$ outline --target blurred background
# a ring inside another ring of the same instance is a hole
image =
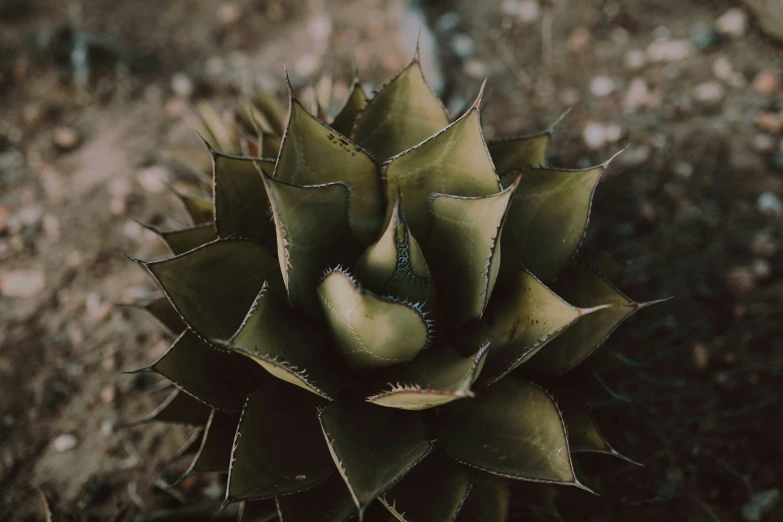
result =
[[[622,287],[636,300],[675,297],[631,319],[607,344],[616,365],[605,377],[616,397],[598,411],[609,441],[645,468],[600,455],[583,461],[601,498],[577,490],[562,492],[554,514],[521,496],[514,499],[519,520],[783,521],[780,485],[783,478],[783,387],[783,253],[783,0],[495,0],[491,1],[273,0],[0,0],[0,520],[43,520],[34,485],[102,521],[120,505],[142,514],[189,505],[196,511],[181,520],[210,520],[223,495],[220,477],[197,476],[170,489],[167,462],[192,434],[171,426],[118,427],[147,413],[162,398],[157,381],[144,375],[118,376],[119,371],[144,366],[163,353],[170,341],[156,324],[138,312],[113,305],[149,297],[154,288],[143,272],[116,253],[150,259],[165,253],[157,237],[133,220],[162,226],[185,222],[185,212],[169,188],[187,191],[194,181],[182,158],[209,158],[192,129],[192,107],[207,99],[225,119],[242,109],[239,99],[257,86],[284,94],[284,65],[297,88],[305,90],[324,74],[332,76],[338,105],[349,91],[353,59],[367,88],[378,87],[411,59],[419,33],[426,76],[454,114],[473,100],[482,81],[489,77],[483,117],[486,138],[543,131],[569,106],[573,110],[554,134],[552,164],[577,168],[599,163],[630,143],[610,167],[595,196],[588,244],[629,261]]]

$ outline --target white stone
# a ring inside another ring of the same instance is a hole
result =
[[[649,59],[654,62],[670,61],[670,62],[683,60],[691,55],[693,51],[692,43],[688,40],[656,40],[648,46],[646,52]]]
[[[326,44],[332,33],[332,22],[330,17],[325,14],[321,14],[311,19],[308,24],[308,33],[315,43],[320,44]]]
[[[631,109],[635,109],[641,107],[646,103],[649,93],[649,88],[647,83],[644,78],[636,77],[630,83],[623,98],[623,105]]]
[[[55,438],[53,442],[53,446],[56,451],[62,453],[70,450],[76,447],[77,443],[77,439],[74,435],[70,434],[62,434]]]
[[[538,2],[534,0],[521,0],[518,5],[517,16],[520,21],[526,23],[531,23],[536,21],[539,19],[541,10]]]
[[[600,123],[596,122],[589,122],[585,127],[583,131],[583,138],[585,143],[589,148],[594,150],[602,148],[607,142],[606,134],[604,126]]]
[[[723,35],[735,38],[743,36],[747,30],[748,18],[747,13],[739,8],[731,8],[718,18],[715,22],[715,29]]]
[[[185,74],[180,72],[173,75],[171,79],[171,88],[175,95],[184,98],[188,98],[194,93],[194,86],[192,80]]]
[[[752,265],[752,269],[754,273],[759,279],[763,279],[767,277],[771,274],[771,265],[767,260],[763,259],[755,259]]]
[[[765,214],[771,214],[777,216],[783,215],[783,202],[774,194],[770,192],[764,192],[759,196],[757,204],[758,210]]]
[[[316,55],[312,53],[306,53],[294,62],[294,72],[301,77],[309,77],[315,72],[318,66],[318,59]]]
[[[605,138],[608,143],[615,143],[619,141],[622,137],[623,131],[622,127],[617,123],[612,122],[608,124],[604,127]]]
[[[625,67],[631,70],[638,70],[642,68],[646,65],[647,60],[647,56],[645,52],[639,49],[631,49],[625,53],[624,57],[624,61]]]
[[[45,274],[42,270],[36,269],[18,269],[0,273],[0,294],[11,297],[28,298],[35,296],[45,288],[46,282]]]
[[[590,90],[593,95],[597,97],[604,97],[612,93],[615,89],[615,83],[610,77],[606,76],[597,76],[592,79],[590,85]]]
[[[168,169],[161,165],[154,165],[139,170],[137,173],[137,180],[144,190],[152,194],[159,194],[165,191],[170,177],[170,173]]]
[[[697,101],[708,104],[716,103],[723,99],[725,92],[724,87],[719,83],[715,81],[709,81],[707,82],[703,82],[697,85],[694,90],[694,97]]]

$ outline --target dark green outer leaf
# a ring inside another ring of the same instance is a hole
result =
[[[355,504],[362,513],[374,499],[392,487],[415,467],[432,450],[433,442],[428,438],[424,424],[418,414],[389,408],[381,408],[365,403],[345,403],[337,401],[332,403],[321,412],[319,419],[333,459],[350,491]]]
[[[182,202],[186,209],[186,210],[194,225],[206,224],[214,221],[214,211],[213,202],[209,199],[175,193]]]
[[[248,502],[243,502],[240,511],[238,522],[276,522],[278,519],[278,510],[273,500],[266,500],[268,501]]]
[[[224,413],[213,410],[208,422],[198,451],[194,459],[184,474],[183,478],[192,474],[214,472],[227,473],[229,468],[233,442],[238,423],[238,415],[234,413]]]
[[[461,522],[507,522],[511,494],[509,480],[500,477],[474,471],[475,479],[473,487],[464,504],[456,521]]]
[[[260,500],[305,490],[325,480],[336,471],[320,431],[316,409],[326,403],[315,395],[272,378],[267,384],[250,395],[243,410],[234,444],[228,482],[227,501],[250,500]]]
[[[216,408],[223,410],[240,410],[246,397],[264,381],[271,379],[262,369],[252,364],[240,354],[216,348],[200,338],[190,330],[186,330],[160,359],[144,370],[157,372],[197,399]]]
[[[637,303],[628,298],[600,274],[589,268],[582,265],[576,265],[565,272],[558,281],[557,288],[562,296],[575,305],[584,306],[607,304],[611,306],[585,316],[534,356],[527,364],[538,371],[549,373],[562,374],[579,364],[597,349],[621,323],[637,311],[658,301],[643,303]]]
[[[445,406],[440,410],[439,439],[447,451],[459,462],[496,475],[515,479],[571,485],[579,485],[573,471],[564,426],[556,405],[542,389],[532,384],[506,377],[470,400],[456,401]]]
[[[328,399],[334,398],[347,381],[348,367],[335,353],[332,346],[324,341],[328,334],[317,322],[292,310],[264,285],[237,333],[224,344],[256,362],[274,376]]]
[[[156,409],[141,419],[125,424],[125,426],[131,426],[154,421],[195,426],[203,426],[208,422],[212,410],[209,406],[176,388]]]
[[[225,155],[211,149],[213,159],[215,224],[219,237],[224,238],[241,237],[256,238],[269,245],[273,245],[275,235],[270,206],[258,168],[263,168],[270,172],[274,169],[275,160]]]
[[[218,240],[170,259],[142,264],[154,278],[186,323],[205,338],[228,338],[235,332],[262,286],[264,281],[268,280],[272,289],[282,291],[276,259],[259,244],[248,240]]]
[[[444,452],[436,450],[380,499],[395,517],[402,522],[451,522],[456,519],[472,487],[472,478],[469,469],[457,463]]]
[[[469,357],[465,357],[455,349],[449,346],[444,346],[424,352],[409,365],[402,369],[391,369],[387,378],[392,389],[367,398],[368,402],[383,406],[411,410],[429,409],[455,400],[474,396],[471,386],[482,370],[489,346],[485,344],[477,353]]]
[[[179,255],[217,239],[214,224],[210,222],[182,229],[167,231],[163,231],[151,226],[144,227],[156,233],[165,243],[173,255]]]
[[[276,501],[282,522],[343,522],[356,513],[356,507],[345,483],[339,475],[335,475],[311,489],[296,494],[277,497]]]
[[[335,130],[345,136],[349,135],[354,124],[358,116],[367,104],[367,96],[358,80],[354,80],[351,92],[345,103],[334,119],[331,125]]]
[[[606,162],[593,168],[581,170],[553,169],[548,168],[524,170],[508,214],[508,224],[503,235],[502,242],[505,260],[504,270],[515,270],[521,263],[541,280],[548,281],[558,276],[574,258],[586,232],[594,191],[602,175],[612,158]],[[518,174],[512,173],[501,179],[504,184],[512,182]]]
[[[354,124],[351,134],[352,139],[361,146],[370,151],[380,164],[395,155],[419,143],[449,125],[449,119],[444,107],[427,84],[420,66],[417,55],[411,63],[372,97]]]
[[[165,328],[170,333],[178,337],[187,327],[168,299],[164,296],[142,304],[137,303],[133,304],[120,303],[119,306],[125,306],[146,311],[157,323]]]
[[[265,184],[272,206],[277,232],[278,259],[288,297],[294,306],[312,315],[320,315],[319,304],[315,289],[325,270],[353,260],[358,256],[361,247],[352,234],[348,220],[349,188],[341,183],[307,186],[291,185],[264,175]]]
[[[547,129],[539,133],[522,136],[505,137],[488,142],[487,146],[497,172],[501,177],[514,171],[548,166],[547,159],[547,151],[554,131],[558,124],[566,117],[570,110],[568,109]]]
[[[486,385],[495,382],[535,355],[541,349],[586,314],[596,312],[600,307],[583,309],[574,307],[560,298],[525,268],[520,268],[513,278],[509,278],[504,286],[493,299],[476,335],[491,341],[491,348],[481,380]]]

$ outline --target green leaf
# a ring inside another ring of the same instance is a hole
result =
[[[425,141],[391,159],[385,166],[385,175],[387,182],[387,201],[392,201],[400,193],[402,210],[414,235],[425,244],[429,238],[432,225],[429,197],[434,193],[468,197],[487,196],[497,193],[501,189],[482,135],[478,107],[481,95],[473,107],[459,119]]]
[[[417,54],[412,62],[371,98],[353,126],[351,136],[354,141],[371,152],[376,159],[380,163],[428,138],[448,125],[449,119],[445,109],[424,78]]]
[[[264,131],[278,135],[282,135],[285,129],[286,111],[284,106],[277,97],[261,89],[257,89],[251,96],[250,101],[254,119],[258,121]]]
[[[451,456],[463,464],[506,478],[571,485],[580,485],[574,474],[562,419],[554,402],[542,389],[535,385],[509,378],[500,381],[471,400],[457,401],[442,407],[440,416],[439,439]]]
[[[277,506],[272,499],[264,501],[249,502],[243,502],[241,506],[238,518],[238,522],[277,522],[279,518]]]
[[[261,500],[305,490],[323,481],[336,472],[319,428],[317,410],[325,402],[315,395],[273,379],[248,397],[240,420],[232,456],[228,481],[227,502],[242,500]]]
[[[584,265],[599,273],[610,281],[614,281],[623,275],[627,267],[626,263],[607,254],[591,250],[581,249],[576,260],[577,263]]]
[[[358,277],[367,288],[377,294],[391,296],[414,303],[426,303],[425,308],[430,311],[435,307],[436,293],[429,269],[420,246],[411,233],[400,211],[398,197],[388,218],[383,235],[363,253],[356,263],[356,272]]]
[[[187,327],[173,306],[167,298],[164,296],[149,301],[145,303],[119,303],[120,306],[143,310],[149,314],[158,324],[164,327],[167,331],[175,336],[179,336]]]
[[[491,341],[491,347],[481,379],[483,384],[492,384],[532,357],[548,343],[565,331],[581,317],[602,309],[601,306],[590,308],[575,308],[556,295],[531,273],[524,268],[520,268],[497,293],[492,301],[480,327],[480,336]]]
[[[324,271],[329,268],[355,259],[361,248],[352,235],[348,221],[349,188],[341,183],[331,183],[323,185],[303,186],[291,185],[264,175],[265,184],[272,206],[277,232],[278,259],[289,301],[296,307],[316,316],[320,312],[315,288]]]
[[[386,297],[382,297],[360,288],[348,273],[337,268],[327,274],[316,290],[333,340],[351,367],[385,367],[410,361],[430,343],[430,325],[420,309],[411,304]]]
[[[465,467],[458,464],[444,452],[435,450],[430,456],[417,466],[401,481],[384,495],[381,500],[390,512],[401,522],[451,522],[456,519],[472,487],[472,479],[470,471]]]
[[[478,472],[474,473],[475,477],[475,482],[455,522],[507,522],[511,495],[509,480],[500,477]]]
[[[243,502],[240,508],[238,522],[276,522],[278,519],[278,510],[274,501],[272,500],[266,500],[268,501],[247,502]]]
[[[323,340],[327,333],[314,321],[289,309],[284,303],[264,286],[254,302],[240,328],[225,344],[256,362],[274,376],[305,389],[330,400],[334,399],[347,380],[347,367]]]
[[[209,102],[201,101],[196,104],[196,113],[194,118],[186,118],[191,125],[207,136],[206,142],[211,142],[215,148],[221,152],[228,154],[240,153],[239,143],[240,138],[235,125],[226,121]]]
[[[318,416],[332,456],[342,476],[361,515],[372,501],[393,486],[417,465],[432,449],[433,443],[427,435],[425,426],[418,414],[387,408],[381,408],[365,403],[337,402],[330,403]]]
[[[182,202],[191,220],[194,225],[199,225],[214,222],[214,209],[212,200],[210,199],[194,196],[186,195],[175,192],[177,196]]]
[[[230,465],[230,461],[234,438],[238,424],[238,415],[234,413],[226,413],[213,410],[208,421],[198,452],[188,468],[182,478],[198,473],[205,473],[214,472],[227,473]]]
[[[194,426],[204,426],[208,421],[212,410],[211,407],[196,399],[179,389],[175,389],[156,409],[141,419],[123,425],[128,427],[146,423],[153,421]]]
[[[446,346],[424,352],[405,368],[389,374],[391,390],[368,397],[366,401],[382,406],[411,410],[427,409],[442,405],[457,399],[474,396],[471,386],[481,372],[489,346],[485,344],[477,353],[469,357],[465,357],[453,348]]]
[[[573,259],[581,243],[587,228],[594,190],[601,176],[612,159],[600,165],[584,170],[551,169],[547,168],[524,171],[508,215],[508,225],[501,241],[506,261],[503,265],[513,270],[522,263],[540,279],[546,281],[556,278]],[[503,177],[504,184],[514,181],[516,173]]]
[[[573,390],[565,390],[557,394],[558,402],[567,430],[569,443],[572,454],[583,453],[597,453],[610,455],[640,466],[640,464],[623,455],[615,450],[604,437],[599,428],[597,422],[590,409],[583,398]]]
[[[311,489],[292,495],[280,496],[276,498],[278,508],[282,522],[343,522],[351,517],[356,512],[356,507],[346,485],[339,475],[334,475],[321,484]]]
[[[569,108],[548,128],[542,132],[530,135],[508,137],[490,141],[487,146],[497,172],[501,177],[512,172],[521,170],[548,166],[547,161],[547,152],[554,130],[570,111]]]
[[[213,159],[215,222],[218,235],[222,238],[240,237],[256,238],[270,245],[274,244],[275,231],[269,203],[259,169],[263,168],[270,172],[274,169],[274,160],[225,155],[211,149]]]
[[[260,244],[247,240],[219,240],[163,261],[141,263],[154,278],[185,322],[206,338],[228,338],[235,332],[265,281],[268,280],[272,289],[282,293],[277,260]]]
[[[214,225],[212,222],[170,231],[162,231],[152,226],[144,225],[147,229],[152,231],[158,235],[165,243],[173,255],[178,255],[186,252],[213,241],[217,238]]]
[[[383,206],[380,176],[378,166],[368,154],[330,127],[310,114],[291,92],[290,97],[290,117],[273,177],[278,180],[293,185],[320,185],[338,182],[346,183],[350,190],[350,212],[348,216],[352,232],[365,245],[373,241],[381,226]]]
[[[622,322],[639,310],[657,302],[637,303],[627,297],[610,282],[594,270],[582,265],[575,265],[565,272],[558,281],[556,287],[560,295],[576,306],[587,307],[607,304],[612,306],[584,316],[556,339],[551,342],[527,363],[533,369],[547,373],[562,374],[579,364],[597,349]]]
[[[281,149],[282,139],[279,135],[274,135],[266,133],[262,133],[260,136],[261,146],[259,147],[261,151],[261,155],[266,158],[277,158]]]
[[[258,366],[248,363],[247,359],[237,353],[217,348],[200,339],[198,335],[187,329],[173,344],[166,353],[150,366],[138,371],[152,371],[165,377],[197,399],[216,408],[223,410],[240,410],[248,394],[257,388],[259,384],[270,378]]]
[[[344,136],[350,135],[353,126],[357,118],[367,105],[367,96],[358,79],[354,79],[352,90],[344,104],[332,122],[331,127]]]
[[[451,318],[459,323],[480,319],[485,310],[496,281],[501,258],[499,241],[512,197],[519,182],[496,194],[480,197],[466,197],[437,194],[432,198],[432,212],[434,219],[433,233],[427,249],[428,259],[439,290],[439,302],[443,304]]]

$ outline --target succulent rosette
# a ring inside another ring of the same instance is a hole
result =
[[[178,337],[169,350],[147,369],[168,378],[177,388],[147,419],[203,426],[198,451],[188,472],[227,472],[226,502],[243,502],[243,521],[277,516],[284,521],[337,522],[352,518],[425,522],[506,521],[511,483],[519,481],[582,487],[574,472],[571,454],[583,451],[616,453],[600,434],[568,371],[586,359],[621,322],[643,306],[622,294],[606,277],[598,263],[575,261],[588,222],[593,192],[608,163],[575,171],[547,166],[546,154],[553,127],[539,134],[485,142],[480,125],[480,99],[453,121],[426,83],[417,58],[370,98],[356,80],[342,109],[329,124],[316,116],[289,90],[288,118],[271,97],[261,96],[250,111],[263,139],[254,156],[236,155],[221,152],[219,124],[208,134],[213,161],[213,198],[183,197],[194,226],[160,233],[174,257],[142,263],[165,295],[143,306]],[[524,376],[551,375],[547,391]]]

